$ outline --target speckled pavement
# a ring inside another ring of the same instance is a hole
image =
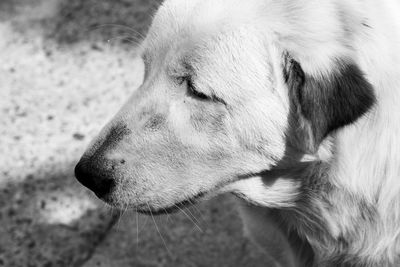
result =
[[[63,266],[107,267],[148,266],[265,266],[266,258],[242,237],[241,226],[230,198],[222,197],[174,215],[153,218],[128,212],[118,220],[119,212],[110,210],[76,182],[73,176],[73,168],[90,140],[119,108],[133,90],[140,85],[143,73],[143,64],[136,56],[135,44],[145,32],[159,1],[133,0],[0,0],[0,255],[0,266],[36,266],[40,267]]]

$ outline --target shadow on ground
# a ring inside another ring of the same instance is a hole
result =
[[[242,237],[241,224],[235,209],[235,201],[226,195],[181,211],[177,214],[166,216],[158,216],[153,219],[147,216],[138,216],[134,213],[126,214],[116,225],[105,240],[97,249],[93,257],[84,267],[105,267],[112,266],[127,267],[131,266],[150,267],[156,266],[199,267],[233,267],[237,266],[246,267],[274,266],[268,264],[267,258],[263,255],[251,244]]]
[[[128,213],[110,230],[117,215],[108,210],[74,180],[72,168],[90,140],[119,108],[132,91],[140,85],[143,74],[143,64],[135,55],[135,45],[148,28],[153,12],[161,1],[133,0],[0,0],[0,7],[0,91],[0,224],[0,266],[13,267],[38,266],[83,266],[88,267],[167,266],[265,266],[267,259],[242,237],[240,222],[230,199],[222,197],[177,214],[154,218]]]
[[[0,190],[0,218],[2,227],[0,229],[0,266],[25,266],[29,267],[40,266],[80,266],[90,258],[95,248],[103,239],[117,218],[117,214],[113,213],[93,198],[71,178],[72,173],[55,173],[54,176],[44,178],[29,176],[25,182],[16,184],[9,184]]]

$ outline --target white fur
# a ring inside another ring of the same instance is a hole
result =
[[[129,163],[117,174],[118,187],[107,201],[116,206],[150,207],[160,209],[192,197],[200,192],[213,195],[219,192],[233,192],[250,204],[242,208],[247,231],[271,256],[281,266],[336,266],[397,266],[400,262],[400,5],[397,0],[323,0],[285,0],[166,0],[156,15],[148,35],[142,46],[146,67],[145,83],[103,132],[103,137],[118,123],[123,122],[133,133],[112,148]],[[335,71],[336,59],[357,64],[375,90],[377,103],[369,112],[352,124],[332,133],[320,146],[315,156],[285,148],[289,125],[290,101],[282,73],[282,56],[286,51],[299,62],[306,73],[320,78]],[[192,71],[197,90],[225,101],[219,103],[202,101],[190,96],[186,84],[179,81]],[[166,119],[161,128],[150,132],[144,129],[148,118],[159,113]],[[306,182],[312,179],[322,184],[327,181],[331,187],[318,196]],[[312,201],[306,203],[300,202],[305,195]],[[87,152],[87,157],[93,156],[95,147]],[[306,261],[314,253],[314,262]]]

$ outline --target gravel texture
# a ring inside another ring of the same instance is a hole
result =
[[[240,223],[230,199],[222,197],[174,215],[153,218],[128,212],[118,220],[119,212],[109,210],[90,193],[78,184],[73,177],[73,168],[90,140],[119,108],[133,90],[140,85],[143,74],[143,64],[136,56],[135,46],[148,27],[153,13],[160,1],[132,0],[0,0],[0,224],[0,266],[83,266],[87,267],[102,266],[264,266],[266,258],[242,237]]]

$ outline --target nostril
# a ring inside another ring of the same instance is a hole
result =
[[[83,185],[91,190],[100,198],[104,197],[111,192],[115,185],[114,180],[108,176],[109,173],[105,171],[104,172],[94,166],[90,164],[79,162],[75,168],[75,175],[78,181]]]
[[[105,178],[107,179],[102,180],[100,184],[99,184],[95,193],[99,198],[101,198],[107,195],[111,192],[114,187],[115,183],[113,179]]]
[[[123,166],[126,162],[123,158],[120,162]]]

